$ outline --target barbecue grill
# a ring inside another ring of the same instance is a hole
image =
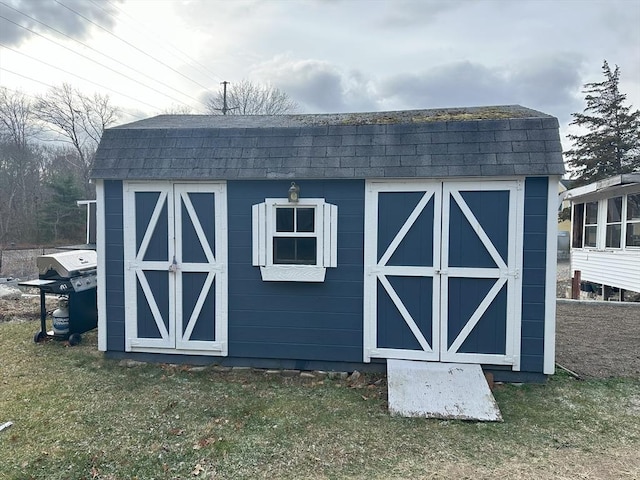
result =
[[[80,334],[93,329],[97,327],[97,298],[96,294],[97,278],[97,259],[96,252],[92,250],[73,250],[64,252],[39,256],[36,261],[40,277],[36,280],[22,282],[18,285],[37,287],[40,291],[40,308],[41,328],[34,336],[34,342],[39,342],[49,337],[68,339],[70,344],[74,345],[80,342],[81,338]],[[66,297],[68,301],[69,319],[69,330],[63,334],[59,334],[54,331],[47,331],[46,325],[47,313],[45,303],[45,293],[57,294]]]

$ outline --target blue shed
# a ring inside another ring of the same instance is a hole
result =
[[[92,170],[97,192],[99,348],[109,356],[161,361],[310,370],[384,370],[388,358],[480,364],[500,381],[539,381],[554,372],[557,196],[559,178],[564,172],[557,118],[519,106],[489,107],[323,115],[243,116],[164,115],[105,130]]]

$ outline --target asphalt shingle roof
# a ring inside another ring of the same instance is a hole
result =
[[[486,107],[343,114],[260,116],[163,115],[105,130],[96,155],[92,177],[99,179],[135,179],[216,180],[249,179],[384,178],[537,175],[562,175],[564,170],[557,118],[519,106]]]

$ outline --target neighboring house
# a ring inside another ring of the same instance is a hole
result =
[[[554,372],[557,199],[559,178],[564,172],[557,118],[519,106],[327,115],[253,116],[161,116],[106,130],[97,152],[93,174],[97,189],[99,349],[114,357],[275,368],[338,370],[384,370],[387,358],[481,364],[499,380],[539,381]]]
[[[570,180],[562,179],[559,184],[559,191],[560,199],[558,209],[558,213],[559,213],[566,208],[570,208],[570,203],[565,197],[565,192],[569,189],[568,185],[572,182]],[[571,223],[570,218],[566,220],[560,221],[558,223],[558,229],[559,233],[564,232],[570,233],[571,229]]]
[[[571,265],[572,274],[576,271],[580,271],[582,281],[620,290],[618,293],[621,299],[625,290],[640,292],[640,172],[615,176],[564,192],[565,198],[571,202],[572,212]],[[608,292],[603,296],[608,297]]]

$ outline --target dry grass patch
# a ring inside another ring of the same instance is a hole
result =
[[[0,434],[0,479],[176,479],[193,478],[220,479],[291,478],[326,479],[339,478],[386,479],[497,478],[609,478],[632,479],[640,476],[640,384],[631,378],[581,382],[559,374],[546,385],[501,386],[494,392],[506,422],[499,424],[396,418],[387,414],[386,386],[379,376],[368,376],[355,388],[343,380],[291,378],[251,371],[221,373],[212,368],[200,369],[152,364],[127,367],[97,352],[95,331],[85,334],[81,346],[69,348],[57,340],[35,345],[31,339],[39,323],[32,321],[0,323],[0,423],[11,420],[15,425]]]

